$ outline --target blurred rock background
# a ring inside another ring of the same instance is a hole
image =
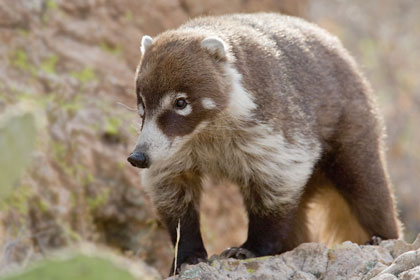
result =
[[[7,270],[43,255],[52,249],[75,245],[81,241],[94,242],[108,246],[134,260],[140,259],[157,268],[163,275],[167,275],[173,253],[167,234],[157,219],[150,202],[143,192],[137,171],[125,161],[134,145],[138,131],[138,117],[135,111],[134,71],[139,58],[140,37],[145,34],[153,36],[167,29],[176,27],[191,18],[199,15],[238,12],[274,11],[300,16],[315,22],[338,36],[358,61],[376,93],[388,128],[388,163],[408,241],[412,241],[420,229],[420,123],[420,7],[416,0],[335,1],[253,0],[215,1],[171,0],[74,0],[2,0],[0,6],[0,165],[3,170],[0,189],[0,270]],[[246,236],[246,220],[241,199],[233,185],[216,185],[206,182],[202,208],[202,230],[209,254],[218,253],[226,247],[241,244]],[[7,143],[6,131],[19,136],[16,147],[21,144],[30,150],[19,155]],[[26,167],[25,172],[14,169],[12,162]],[[26,121],[23,126],[10,125],[22,120]],[[34,126],[34,133],[27,133]]]

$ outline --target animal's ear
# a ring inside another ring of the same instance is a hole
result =
[[[145,34],[142,38],[141,42],[141,46],[140,51],[141,49],[141,54],[144,55],[147,49],[152,45],[153,41],[153,40],[150,36],[146,35]]]
[[[205,49],[212,55],[217,59],[225,59],[226,57],[227,48],[225,43],[221,38],[217,37],[208,37],[204,39],[203,39],[201,43],[201,47]]]

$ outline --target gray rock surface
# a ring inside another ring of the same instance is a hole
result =
[[[390,240],[384,241],[378,246],[360,246],[351,242],[345,242],[330,249],[319,243],[305,243],[291,251],[278,255],[244,260],[224,259],[217,256],[211,257],[208,263],[202,263],[195,265],[186,265],[178,276],[171,277],[170,280],[183,279],[205,279],[209,280],[216,279],[282,279],[305,280],[321,279],[330,280],[348,279],[385,280],[399,279],[404,280],[420,279],[420,234],[412,244],[408,244],[400,240]]]

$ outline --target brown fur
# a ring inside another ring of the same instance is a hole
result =
[[[158,127],[172,144],[181,139],[182,145],[150,168],[144,176],[156,205],[167,225],[173,240],[177,218],[181,220],[181,258],[179,263],[192,262],[207,257],[199,230],[198,208],[200,196],[202,174],[231,181],[239,186],[247,208],[249,219],[248,237],[241,250],[233,249],[226,256],[256,256],[279,253],[314,239],[330,244],[347,240],[365,244],[375,234],[385,239],[401,237],[401,229],[395,209],[384,157],[383,138],[384,130],[371,89],[353,60],[337,39],[318,27],[299,19],[271,14],[255,14],[197,18],[177,29],[159,35],[145,53],[140,63],[137,81],[139,103],[145,103],[144,123],[157,116]],[[180,115],[171,107],[159,112],[163,99],[177,92],[185,92],[192,107],[192,114]],[[200,45],[204,38],[216,36],[226,43],[226,55],[211,52]],[[205,97],[213,99],[217,109],[205,109],[200,101]],[[235,81],[235,70],[243,79]],[[139,143],[136,150],[143,149]],[[235,102],[242,103],[235,108]]]

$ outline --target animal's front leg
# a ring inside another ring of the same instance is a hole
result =
[[[202,240],[200,229],[199,214],[196,208],[190,204],[183,215],[179,217],[180,231],[178,250],[175,254],[177,254],[176,262],[177,274],[183,264],[197,264],[195,263],[206,261],[207,257],[207,253]],[[172,242],[175,246],[177,238],[177,233],[178,219],[174,216],[166,215],[163,219],[167,226]],[[170,275],[174,272],[175,258],[174,258],[170,274]]]
[[[167,179],[166,184],[158,184],[153,187],[152,198],[156,206],[162,221],[167,226],[174,248],[177,242],[177,233],[178,221],[180,225],[180,231],[178,247],[176,254],[176,265],[174,260],[170,273],[173,274],[175,264],[178,272],[183,264],[195,264],[201,261],[205,261],[207,257],[207,253],[203,244],[200,229],[199,213],[198,213],[201,191],[201,177],[197,174],[187,173],[172,179]]]

